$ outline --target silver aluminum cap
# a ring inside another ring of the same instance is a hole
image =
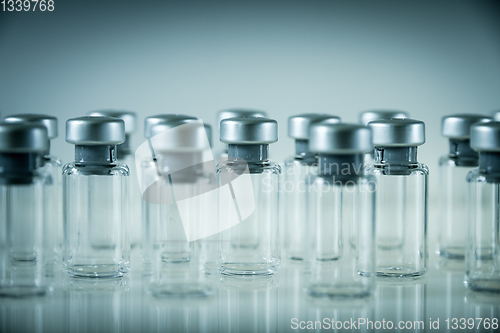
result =
[[[476,124],[471,127],[471,146],[474,150],[479,151],[485,151],[500,152],[500,122],[494,121],[495,122],[480,123]]]
[[[157,130],[153,130],[154,127],[160,124],[178,123],[174,126],[177,126],[181,123],[185,123],[189,121],[193,121],[198,119],[196,117],[180,114],[162,114],[158,115],[152,116],[146,118],[144,125],[144,134],[145,138],[150,138],[155,135],[159,133]]]
[[[125,140],[125,125],[123,120],[118,118],[94,116],[84,116],[70,119],[66,123],[66,142],[77,145],[117,145],[123,143]]]
[[[243,109],[230,109],[226,110],[222,110],[218,112],[217,117],[217,125],[220,130],[220,124],[222,120],[230,118],[239,117],[267,117],[267,113],[264,111],[255,110]]]
[[[318,122],[335,123],[340,123],[340,117],[333,115],[325,114],[308,113],[304,114],[301,114],[294,116],[289,117],[288,122],[288,136],[292,138],[301,140],[305,140],[309,139],[309,127],[313,124]]]
[[[425,126],[424,122],[418,120],[410,119],[394,118],[396,119],[371,121],[368,125],[372,131],[372,136],[373,146],[378,147],[401,147],[418,146],[425,143]]]
[[[410,117],[409,113],[405,111],[393,110],[368,110],[370,111],[365,111],[360,113],[359,122],[364,125],[366,125],[371,121],[388,119],[397,118],[408,118]]]
[[[205,128],[201,120],[195,121],[191,120],[187,121],[180,121],[163,124],[159,124],[152,129],[156,136],[150,139],[155,150],[160,151],[177,152],[187,152],[202,151],[210,147]]]
[[[477,114],[455,114],[451,115],[445,116],[442,119],[442,135],[449,138],[456,139],[466,139],[470,138],[470,130],[472,125],[478,122],[488,122],[493,120],[493,118],[489,116]]]
[[[309,148],[312,152],[330,154],[352,154],[369,152],[373,149],[370,129],[363,125],[344,123],[331,124],[327,123],[318,123],[311,125],[309,132]]]
[[[111,110],[99,110],[93,111],[88,113],[89,116],[100,116],[118,118],[123,120],[125,124],[125,133],[130,134],[134,132],[136,128],[137,113],[129,111]]]
[[[497,111],[493,111],[492,114],[495,121],[500,121],[500,110],[495,110]]]
[[[0,153],[43,153],[49,150],[49,142],[47,129],[44,125],[29,123],[0,123]]]
[[[278,141],[278,124],[276,120],[262,117],[236,117],[222,120],[220,126],[220,141],[229,144],[270,144]]]
[[[17,114],[4,117],[4,122],[12,123],[27,122],[35,124],[40,124],[46,127],[49,139],[53,139],[57,138],[58,134],[58,122],[57,118],[49,115],[41,114],[31,114],[28,113],[24,114]]]

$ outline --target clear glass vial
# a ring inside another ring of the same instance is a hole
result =
[[[307,293],[314,297],[347,298],[368,296],[374,289],[374,209],[375,187],[374,178],[365,174],[363,168],[364,154],[373,149],[371,142],[371,132],[366,126],[354,124],[330,124],[318,123],[310,126],[310,135],[309,150],[318,154],[318,175],[314,177],[308,187],[307,202],[308,227],[306,231],[306,262],[311,265],[311,273],[306,285]]]
[[[50,141],[58,138],[58,123],[57,118],[49,115],[39,114],[16,114],[4,118],[4,122],[15,123],[26,123],[37,124],[46,126],[49,140],[49,148],[40,155],[40,171],[46,174],[43,199],[45,227],[44,246],[46,251],[47,267],[47,274],[53,274],[53,265],[61,256],[63,236],[62,213],[62,162],[56,157],[50,154]]]
[[[220,133],[220,124],[222,120],[235,117],[267,117],[267,113],[264,111],[245,109],[229,109],[227,110],[222,110],[218,112],[216,122],[218,132]],[[228,147],[224,143],[224,147],[217,155],[217,157],[227,157],[228,151]]]
[[[364,111],[359,114],[359,123],[366,126],[369,122],[377,120],[391,119],[396,118],[408,118],[410,117],[409,113],[405,111],[393,110],[367,110],[369,111]],[[366,165],[374,161],[375,157],[375,153],[376,152],[372,151],[365,154],[365,165]]]
[[[427,270],[428,251],[427,234],[428,167],[417,160],[417,147],[425,143],[425,126],[423,122],[417,120],[396,118],[391,120],[384,120],[372,121],[368,125],[372,130],[373,144],[375,148],[375,162],[367,166],[366,172],[376,177],[377,183],[376,209],[376,270],[378,276],[399,277],[411,277],[423,275]]]
[[[46,252],[44,246],[44,238],[46,234],[43,195],[47,176],[39,172],[40,155],[48,150],[49,146],[47,129],[42,125],[0,123],[0,297],[24,297],[44,295],[49,289],[44,270]]]
[[[439,209],[440,215],[439,220],[438,253],[445,258],[463,260],[465,255],[465,248],[467,228],[467,221],[466,178],[468,173],[479,165],[479,154],[470,147],[470,128],[474,123],[491,121],[492,117],[476,114],[455,114],[446,116],[442,118],[442,135],[449,138],[449,151],[448,155],[441,157],[439,161],[439,183],[440,181]]]
[[[307,184],[311,176],[317,174],[317,160],[316,153],[309,150],[309,125],[319,122],[336,123],[340,123],[340,117],[332,115],[308,113],[289,117],[288,122],[288,136],[295,140],[295,156],[289,158],[285,161],[284,168],[284,181],[281,188],[283,197],[283,205],[288,208],[284,210],[284,220],[282,225],[283,239],[283,247],[285,254],[289,259],[296,260],[302,260],[304,255],[304,237],[308,223],[306,215],[306,202]]]
[[[141,224],[142,216],[141,210],[142,206],[142,199],[139,187],[135,160],[134,149],[132,143],[132,136],[136,129],[137,117],[136,112],[117,110],[100,110],[91,112],[87,115],[92,116],[102,116],[122,119],[125,124],[125,141],[117,146],[116,149],[117,160],[127,165],[130,171],[130,184],[129,193],[130,197],[129,201],[130,209],[129,208],[130,216],[129,220],[130,226],[130,244],[132,249],[136,248],[140,246],[141,239],[142,223]]]
[[[466,286],[472,290],[490,292],[500,292],[500,122],[490,122],[473,125],[471,129],[471,147],[479,153],[479,167],[469,172],[467,177],[468,189],[467,205],[468,209],[468,233],[465,257],[466,272],[465,281]]]
[[[84,116],[67,120],[66,126],[66,141],[75,145],[75,161],[64,166],[63,173],[64,250],[63,255],[63,265],[66,272],[70,277],[95,278],[106,278],[121,277],[129,271],[130,256],[128,200],[129,170],[127,166],[117,161],[116,146],[125,141],[124,121],[116,118]]]
[[[273,274],[279,269],[280,259],[280,253],[278,231],[279,176],[281,172],[280,166],[268,158],[270,144],[278,141],[278,125],[275,120],[261,117],[237,117],[225,119],[221,123],[220,140],[228,145],[228,160],[218,165],[217,170],[220,184],[225,183],[234,175],[243,175],[230,183],[233,198],[220,198],[219,209],[219,218],[223,219],[232,215],[233,208],[238,206],[238,223],[222,233],[221,248],[219,263],[220,273],[230,275],[266,275]]]
[[[217,203],[209,199],[217,196],[203,195],[216,186],[215,180],[204,175],[203,153],[210,148],[205,128],[200,120],[180,119],[155,126],[151,131],[156,134],[151,139],[160,175],[160,181],[155,184],[156,192],[148,193],[160,196],[156,198],[148,196],[144,199],[148,201],[160,202],[160,219],[149,221],[149,239],[156,241],[149,246],[152,263],[152,274],[148,281],[149,292],[155,296],[195,297],[211,295],[213,290],[205,273],[209,259],[215,262],[216,258],[211,256],[218,245],[206,242],[211,233],[200,229],[210,228],[210,215]],[[215,165],[210,160],[213,170]]]
[[[167,126],[172,123],[179,125],[181,123],[187,123],[198,119],[191,116],[179,114],[159,114],[145,118],[144,125],[144,135],[148,142],[149,150],[148,154],[141,159],[138,164],[140,168],[139,177],[142,199],[142,243],[143,275],[149,275],[152,273],[153,261],[160,240],[158,227],[161,225],[161,184],[163,180],[160,179],[162,172],[159,167],[156,155],[150,139],[158,134],[163,130],[162,126]],[[157,183],[158,181],[158,186],[150,186]],[[152,198],[159,198],[156,202]]]

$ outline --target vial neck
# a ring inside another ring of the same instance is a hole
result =
[[[83,165],[105,165],[112,164],[116,163],[117,156],[116,155],[116,145],[108,145],[88,146],[76,145],[75,148],[75,163]]]
[[[318,157],[318,174],[323,177],[335,177],[335,180],[346,181],[352,181],[356,182],[363,174],[364,154],[345,154],[341,155],[319,154]]]
[[[256,162],[263,161],[268,159],[269,148],[269,144],[248,144],[250,145],[228,144],[228,158],[238,159],[242,159],[247,162]]]
[[[131,148],[130,145],[130,135],[128,134],[125,135],[125,140],[123,143],[116,146],[116,153],[117,157],[121,159],[131,154],[132,154]]]
[[[308,163],[315,163],[316,161],[316,154],[310,151],[309,148],[309,140],[296,140],[295,143],[295,152],[296,158]]]
[[[449,157],[455,160],[458,166],[477,166],[479,163],[479,154],[471,148],[469,139],[465,140],[449,139]]]
[[[407,165],[414,164],[418,163],[417,158],[417,147],[375,147],[375,159],[376,163],[388,164],[401,165]]]
[[[34,153],[0,153],[0,184],[7,184],[11,185],[15,184],[19,185],[32,183],[35,172],[40,163],[40,154]]]
[[[498,183],[500,182],[500,152],[479,152],[479,172],[486,177],[487,182]]]

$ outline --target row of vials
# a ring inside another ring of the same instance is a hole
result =
[[[66,121],[66,141],[75,145],[75,161],[64,165],[50,154],[50,140],[57,137],[57,119],[50,116],[30,114],[8,116],[0,125],[0,296],[19,297],[46,294],[52,287],[50,281],[61,262],[66,275],[78,279],[107,279],[121,277],[129,272],[131,248],[142,248],[142,270],[149,292],[156,296],[206,296],[213,292],[213,277],[219,274],[251,277],[274,274],[279,270],[282,249],[286,258],[301,262],[308,277],[305,288],[310,296],[339,298],[367,296],[373,292],[377,276],[383,278],[417,277],[426,273],[428,264],[428,167],[417,160],[417,147],[425,143],[425,125],[404,112],[388,111],[369,111],[361,114],[360,124],[342,123],[339,117],[326,114],[304,114],[289,117],[288,135],[295,140],[295,155],[285,161],[284,168],[269,159],[269,146],[278,140],[278,123],[263,112],[243,110],[220,111],[217,120],[220,137],[226,148],[214,160],[211,150],[211,127],[194,117],[172,113],[145,118],[144,134],[147,141],[134,152],[130,146],[130,137],[136,127],[136,116],[133,112],[101,111]],[[440,220],[439,252],[443,257],[466,260],[466,284],[470,289],[500,292],[500,123],[486,115],[458,114],[442,118],[442,134],[450,139],[450,153],[440,160]]]

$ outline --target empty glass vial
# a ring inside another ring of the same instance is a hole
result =
[[[440,214],[439,223],[438,252],[441,256],[452,259],[464,259],[467,228],[467,220],[466,179],[468,172],[479,165],[479,154],[470,147],[470,129],[473,124],[477,122],[482,122],[491,121],[492,118],[484,115],[474,114],[454,114],[442,118],[442,135],[449,138],[449,154],[440,158],[439,163],[440,181],[439,210]]]
[[[48,115],[38,114],[18,114],[5,117],[4,122],[15,123],[26,123],[37,124],[46,126],[49,140],[49,148],[40,155],[40,172],[46,174],[43,199],[45,228],[44,245],[46,253],[46,261],[47,274],[53,274],[53,266],[57,259],[61,257],[63,236],[62,213],[62,162],[56,157],[50,154],[50,140],[56,139],[58,135],[58,123],[57,118]]]
[[[153,234],[148,238],[156,241],[150,248],[152,259],[152,274],[149,280],[149,290],[153,296],[170,296],[185,297],[206,296],[211,294],[213,290],[207,278],[206,271],[209,258],[214,262],[216,258],[210,256],[210,252],[217,248],[217,244],[207,243],[207,237],[212,235],[210,228],[211,221],[218,221],[212,213],[216,212],[216,195],[211,195],[210,190],[215,188],[216,181],[204,175],[203,152],[210,149],[208,139],[202,121],[188,121],[180,118],[177,122],[173,121],[153,127],[152,132],[158,134],[150,138],[160,172],[160,179],[154,186],[160,198],[146,197],[145,200],[160,202],[160,218],[157,225],[153,225],[150,220],[149,231]],[[215,169],[213,160],[208,163]]]
[[[230,109],[226,110],[222,110],[218,112],[216,121],[217,129],[220,134],[220,124],[222,120],[235,117],[267,117],[267,112],[263,111],[244,109]],[[224,148],[216,155],[218,156],[227,157],[228,151],[227,145],[224,145]]]
[[[150,139],[160,133],[163,125],[167,126],[171,123],[179,124],[198,120],[191,116],[179,114],[160,114],[145,118],[144,125],[144,136],[148,140],[149,152],[142,157],[135,156],[141,159],[138,164],[140,178],[139,179],[142,197],[142,246],[143,268],[143,275],[151,275],[153,262],[160,240],[160,234],[158,228],[161,223],[161,190],[165,185],[157,162],[157,158]]]
[[[67,120],[66,126],[66,141],[75,145],[75,161],[64,166],[63,171],[63,184],[64,242],[63,265],[67,274],[72,277],[100,278],[120,277],[128,273],[130,258],[128,199],[129,171],[127,166],[117,161],[116,146],[124,142],[125,138],[124,121],[116,118],[84,116]]]
[[[288,208],[284,210],[284,219],[282,227],[285,254],[289,259],[296,260],[302,260],[304,255],[304,237],[308,223],[306,215],[306,202],[307,184],[311,176],[317,173],[317,160],[316,153],[309,150],[309,129],[310,125],[318,122],[340,123],[340,118],[334,115],[309,113],[293,116],[288,119],[288,136],[295,139],[295,156],[287,159],[284,165],[284,182],[282,186],[283,204]]]
[[[500,292],[500,122],[490,122],[473,125],[471,129],[471,147],[479,153],[479,167],[469,172],[467,177],[468,189],[468,214],[469,218],[467,244],[465,255],[466,274],[465,281],[467,287],[473,290],[489,292]]]
[[[408,112],[396,110],[370,110],[359,113],[359,123],[364,125],[368,125],[368,123],[372,121],[396,118],[409,118],[410,116]],[[374,161],[375,157],[375,152],[371,151],[365,155],[365,165],[366,165]]]
[[[425,124],[421,121],[410,119],[393,119],[391,120],[380,120],[371,122],[367,125],[372,129],[372,136],[376,154],[375,162],[367,166],[367,173],[374,175],[377,181],[376,212],[376,270],[378,276],[401,277],[423,275],[427,270],[428,251],[427,232],[428,167],[417,161],[417,147],[425,143]]]
[[[44,239],[46,234],[43,196],[47,176],[36,169],[40,164],[40,155],[49,149],[47,130],[44,126],[31,124],[18,124],[0,123],[0,296],[11,297],[23,297],[43,295],[49,290],[44,271],[45,256]]]
[[[335,298],[367,296],[373,292],[374,284],[374,211],[375,185],[373,176],[366,176],[363,169],[364,154],[373,149],[370,130],[366,126],[354,124],[330,124],[319,123],[311,125],[309,150],[318,154],[318,175],[314,177],[308,187],[307,202],[308,227],[306,231],[306,260],[311,266],[311,273],[306,285],[307,294],[316,297],[330,297]]]
[[[218,165],[217,170],[220,184],[229,184],[231,191],[232,197],[220,197],[219,210],[219,219],[225,219],[230,218],[236,220],[233,226],[222,233],[221,248],[219,263],[220,273],[230,275],[266,275],[273,274],[278,270],[280,262],[280,253],[278,233],[278,203],[280,166],[268,158],[270,144],[278,141],[278,126],[276,120],[260,117],[237,117],[225,119],[221,123],[220,140],[228,145],[228,159]]]
[[[117,145],[116,150],[117,160],[127,165],[130,171],[130,186],[129,191],[130,199],[129,203],[130,207],[129,211],[130,215],[129,221],[130,225],[130,244],[132,249],[136,248],[140,245],[142,225],[141,221],[142,217],[141,211],[142,205],[142,199],[139,187],[135,160],[134,149],[132,143],[132,135],[135,131],[137,119],[136,112],[116,110],[100,110],[88,113],[91,116],[104,116],[122,119],[125,124],[125,141],[121,144]]]

